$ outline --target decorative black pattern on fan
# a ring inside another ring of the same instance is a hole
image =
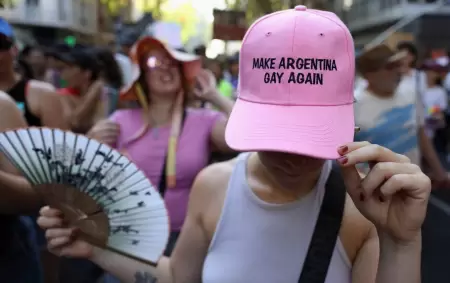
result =
[[[108,146],[81,135],[55,129],[41,128],[28,128],[0,133],[0,148],[7,158],[21,171],[23,175],[41,194],[47,203],[62,210],[72,225],[79,227],[87,239],[93,243],[141,260],[156,263],[165,248],[169,234],[169,222],[167,212],[162,198],[142,172],[127,158]]]

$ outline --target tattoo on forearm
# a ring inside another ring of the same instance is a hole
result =
[[[154,276],[147,272],[141,272],[139,271],[135,273],[135,283],[156,283],[157,281],[157,280]]]

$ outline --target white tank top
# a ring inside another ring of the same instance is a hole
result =
[[[297,283],[303,266],[325,191],[325,184],[330,173],[332,165],[331,161],[326,162],[315,188],[306,196],[294,202],[286,204],[270,204],[263,201],[256,196],[248,185],[246,175],[246,163],[249,153],[244,153],[239,156],[228,185],[224,206],[203,267],[202,283]],[[351,283],[351,264],[339,238],[333,253],[325,283]]]

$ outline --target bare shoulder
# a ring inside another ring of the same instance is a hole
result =
[[[219,218],[221,213],[225,198],[229,180],[230,178],[237,160],[233,159],[228,161],[212,164],[201,171],[198,175],[194,184],[190,199],[190,206],[192,210],[196,212],[197,216],[200,220],[205,231],[209,241],[212,239]]]
[[[353,201],[349,195],[347,195],[346,200],[343,220],[341,225],[340,238],[343,245],[351,262],[353,263],[364,244],[369,237],[374,225],[361,214],[355,205]]]
[[[30,80],[28,83],[28,88],[32,90],[37,92],[50,93],[54,93],[56,90],[54,86],[49,83],[41,81],[35,80]]]
[[[202,187],[210,187],[210,185],[220,183],[224,182],[228,182],[230,176],[236,163],[236,158],[230,160],[222,162],[215,163],[208,166],[201,171],[198,175],[195,182],[198,185]]]
[[[38,112],[36,109],[38,109],[37,105],[41,105],[46,106],[46,103],[50,103],[54,102],[59,101],[61,96],[57,93],[55,88],[49,83],[35,80],[30,80],[28,86],[28,93],[32,95],[27,95],[27,99],[31,106],[31,108]],[[45,103],[41,103],[42,100],[45,100]]]
[[[0,91],[0,131],[3,131],[25,127],[27,126],[24,118],[21,112],[17,106],[15,102],[7,93]]]
[[[200,198],[202,202],[207,201],[215,201],[220,198],[219,196],[224,194],[226,190],[228,183],[230,177],[237,159],[233,159],[228,161],[220,162],[212,164],[203,169],[197,176],[195,180],[192,188],[191,197],[191,202],[197,202]]]
[[[6,93],[7,92],[0,91],[0,106],[3,107],[7,108],[12,106],[16,107],[15,101],[13,100],[11,96]]]

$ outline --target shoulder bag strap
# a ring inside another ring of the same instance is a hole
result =
[[[164,163],[162,169],[160,180],[158,188],[159,188],[160,195],[164,198],[165,193],[167,188],[166,183],[166,168],[167,156],[167,152],[164,159]],[[187,114],[187,112],[188,111],[184,110],[182,118],[180,136],[179,134],[179,138],[181,138],[181,134],[184,127],[185,122]]]
[[[333,163],[333,167],[327,181],[325,189],[325,193],[318,218],[308,251],[298,283],[324,283],[327,275],[329,266],[337,240],[340,228],[344,210],[346,194],[346,190],[339,166]]]

